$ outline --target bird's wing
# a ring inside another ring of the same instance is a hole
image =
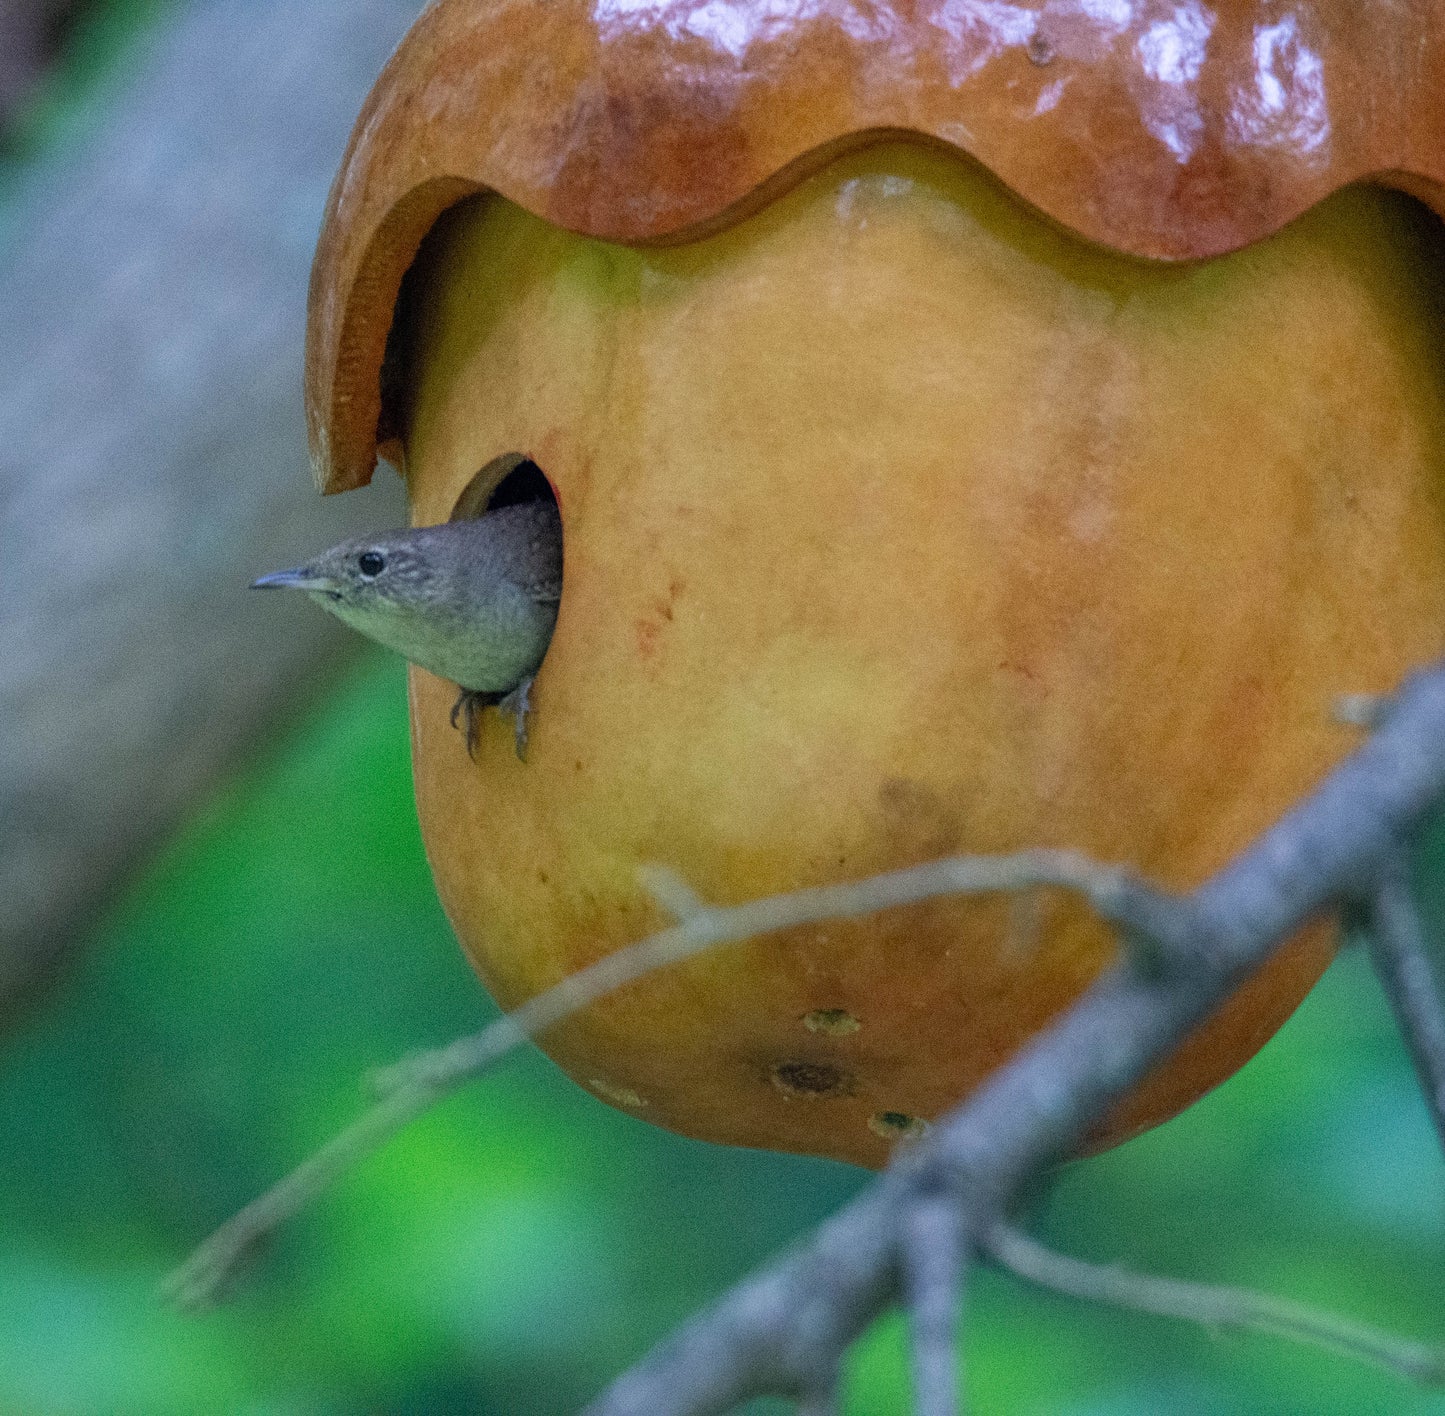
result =
[[[504,507],[466,525],[462,534],[476,539],[477,547],[474,564],[495,580],[508,581],[536,604],[556,604],[562,596],[562,531],[556,507],[552,503],[536,502]]]

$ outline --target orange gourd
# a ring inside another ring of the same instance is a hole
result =
[[[334,191],[313,274],[306,395],[319,481],[332,492],[367,481],[379,450],[405,467],[415,519],[436,522],[478,499],[477,472],[516,452],[543,468],[564,511],[566,570],[558,629],[537,683],[530,760],[516,762],[505,727],[491,724],[474,764],[447,723],[452,687],[412,673],[418,807],[440,893],[467,951],[507,1007],[662,923],[635,876],[646,861],[676,867],[708,898],[729,902],[960,852],[1075,845],[1182,888],[1217,868],[1354,744],[1329,711],[1337,692],[1382,690],[1445,642],[1445,383],[1437,342],[1442,243],[1432,214],[1445,164],[1445,29],[1431,4],[1046,2],[946,0],[916,5],[635,0],[443,0],[426,11],[367,100]],[[769,936],[676,966],[603,1000],[542,1039],[567,1072],[608,1101],[691,1135],[880,1164],[892,1143],[958,1099],[1081,991],[1113,955],[1109,935],[1069,900],[1043,899],[1037,938],[1020,948],[1005,901],[948,902]],[[1288,1015],[1329,958],[1323,927],[1293,942],[1108,1120],[1100,1145],[1164,1119],[1238,1068]]]

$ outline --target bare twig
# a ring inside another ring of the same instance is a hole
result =
[[[213,1233],[161,1286],[167,1300],[186,1309],[201,1309],[215,1302],[263,1240],[361,1161],[433,1105],[450,1087],[432,1081],[428,1069],[418,1069],[414,1075],[395,1085],[368,1111],[329,1141],[282,1180],[244,1208]],[[496,1032],[506,1051],[514,1044],[501,1039],[505,1018],[486,1032]]]
[[[214,1300],[257,1244],[438,1100],[477,1077],[532,1038],[618,988],[704,950],[802,924],[861,915],[942,896],[990,893],[1049,885],[1077,890],[1091,900],[1100,913],[1142,924],[1162,918],[1165,899],[1121,871],[1096,864],[1073,852],[1035,851],[1009,856],[951,858],[854,882],[802,890],[729,907],[708,906],[676,875],[657,866],[645,869],[642,883],[679,923],[612,954],[571,976],[472,1036],[404,1060],[373,1077],[378,1104],[209,1237],[164,1284],[166,1296],[185,1307],[202,1306]]]
[[[1445,668],[1411,677],[1380,719],[1378,731],[1312,794],[1226,868],[1170,911],[1167,897],[1156,897],[1178,967],[1142,971],[1132,957],[1098,981],[1073,1008],[1026,1046],[868,1190],[822,1225],[808,1242],[757,1272],[692,1319],[588,1408],[588,1416],[706,1416],[769,1390],[799,1311],[806,1305],[831,1305],[840,1342],[846,1342],[897,1296],[894,1251],[877,1236],[899,1232],[900,1214],[926,1189],[948,1182],[975,1233],[996,1225],[1023,1184],[1061,1154],[1300,926],[1376,878],[1445,790]],[[1184,967],[1190,939],[1194,964]]]
[[[1427,949],[1420,913],[1410,892],[1407,858],[1403,854],[1383,874],[1370,902],[1366,922],[1372,962],[1410,1055],[1439,1138],[1445,1146],[1445,1012]]]
[[[657,904],[679,922],[685,922],[704,912],[707,905],[687,881],[669,867],[657,865],[644,865],[637,871],[639,883],[651,896]]]
[[[922,1195],[903,1217],[903,1294],[912,1324],[912,1361],[916,1416],[957,1416],[962,1378],[957,1336],[964,1284],[970,1256],[965,1243],[964,1218],[956,1199],[949,1194]]]
[[[1336,696],[1332,706],[1332,718],[1341,725],[1372,729],[1378,727],[1389,710],[1392,700],[1387,696],[1363,693],[1347,693]]]
[[[1435,1386],[1445,1381],[1445,1349],[1405,1339],[1357,1322],[1274,1297],[1232,1287],[1201,1284],[1134,1273],[1118,1267],[1091,1264],[1046,1248],[1011,1226],[999,1224],[985,1236],[981,1248],[1001,1266],[1034,1283],[1072,1297],[1196,1323],[1206,1327],[1264,1332],[1314,1345],[1378,1364],[1404,1377]]]
[[[219,1233],[180,1274],[175,1291],[190,1299],[211,1293],[245,1251],[341,1170],[426,1105],[555,1022],[651,971],[716,946],[802,924],[865,914],[941,896],[1058,887],[1080,892],[1132,947],[1081,998],[922,1139],[899,1151],[883,1176],[794,1250],[755,1273],[673,1335],[589,1408],[589,1416],[717,1416],[753,1395],[803,1393],[805,1413],[829,1411],[841,1359],[853,1337],[900,1295],[915,1308],[918,1384],[929,1413],[950,1411],[955,1293],[975,1235],[988,1235],[995,1258],[1092,1289],[1089,1295],[1210,1322],[1263,1328],[1369,1358],[1420,1380],[1440,1381],[1445,1369],[1436,1350],[1272,1300],[1159,1279],[1123,1278],[1054,1255],[1044,1264],[1032,1242],[998,1227],[1022,1188],[1061,1156],[1304,923],[1345,902],[1371,897],[1391,967],[1383,971],[1429,1085],[1437,1078],[1445,1030],[1435,993],[1421,984],[1418,918],[1395,891],[1402,843],[1445,793],[1445,667],[1415,676],[1374,720],[1378,731],[1306,800],[1191,896],[1175,897],[1071,852],[1041,851],[994,858],[959,857],[844,885],[823,886],[735,906],[710,906],[668,871],[649,870],[643,884],[679,922],[571,977],[475,1037],[391,1070],[380,1106]]]

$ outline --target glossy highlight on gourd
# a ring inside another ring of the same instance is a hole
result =
[[[1439,207],[1445,172],[1445,31],[1432,0],[1377,6],[1350,0],[1185,0],[1165,8],[1137,0],[920,0],[915,4],[820,0],[797,6],[754,0],[442,0],[425,11],[370,95],[334,188],[313,280],[308,341],[307,414],[318,478],[328,491],[364,483],[395,424],[380,397],[380,375],[395,297],[419,244],[442,211],[467,195],[492,189],[558,228],[627,243],[685,242],[742,220],[850,148],[905,134],[974,157],[1022,199],[1086,240],[1132,255],[1172,260],[1205,258],[1257,242],[1338,189],[1375,175]]]

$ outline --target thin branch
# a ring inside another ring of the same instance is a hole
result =
[[[1333,702],[1331,716],[1339,724],[1372,730],[1382,723],[1392,704],[1390,696],[1362,693],[1347,693],[1338,695]]]
[[[1076,1298],[1160,1316],[1172,1317],[1209,1327],[1262,1332],[1320,1347],[1377,1364],[1401,1376],[1429,1385],[1445,1384],[1445,1349],[1402,1338],[1341,1316],[1325,1313],[1293,1302],[1237,1288],[1202,1284],[1130,1272],[1121,1268],[1088,1263],[1049,1249],[1009,1225],[999,1224],[989,1231],[980,1247],[1001,1266],[1033,1283]]]
[[[432,1106],[446,1090],[429,1083],[424,1071],[412,1079],[394,1087],[354,1123],[345,1128],[282,1180],[222,1225],[163,1281],[162,1294],[167,1300],[184,1309],[200,1309],[215,1303],[263,1240],[362,1160]]]
[[[680,874],[671,868],[660,865],[644,865],[637,870],[638,882],[657,904],[679,922],[685,922],[706,911],[706,903]]]
[[[1021,1188],[1059,1157],[1075,1150],[1084,1134],[1302,925],[1341,902],[1372,894],[1423,817],[1445,794],[1445,667],[1412,678],[1378,718],[1377,733],[1280,822],[1190,896],[1177,898],[1071,852],[1043,851],[993,858],[960,857],[837,886],[825,886],[732,907],[710,907],[674,877],[653,871],[644,882],[680,923],[591,965],[476,1036],[391,1071],[380,1107],[232,1223],[181,1273],[180,1294],[208,1293],[254,1242],[360,1154],[372,1148],[429,1102],[480,1072],[525,1039],[641,975],[709,948],[794,926],[862,915],[942,896],[1056,887],[1079,891],[1133,946],[1067,1011],[1034,1038],[920,1141],[898,1153],[886,1174],[792,1251],[748,1278],[673,1335],[589,1408],[589,1416],[716,1416],[753,1395],[818,1391],[830,1382],[850,1341],[900,1293],[900,1244],[921,1202],[950,1196],[966,1235],[992,1232]],[[1213,1320],[1288,1330],[1433,1382],[1442,1376],[1439,1353],[1287,1305],[1232,1295],[1233,1307],[1215,1308]],[[909,1280],[923,1306],[927,1343],[935,1344],[942,1325],[937,1277],[924,1284],[916,1271]],[[1158,1303],[1198,1289],[1161,1280],[1139,1280]],[[1405,938],[1395,916],[1386,939]]]
[[[791,927],[868,914],[940,897],[1013,891],[1046,885],[1076,890],[1091,900],[1100,913],[1129,920],[1137,929],[1166,919],[1171,897],[1146,887],[1119,869],[1099,865],[1072,851],[1031,851],[1009,856],[951,858],[843,884],[811,888],[730,907],[707,906],[678,876],[657,866],[643,869],[642,884],[681,922],[622,949],[577,972],[474,1035],[435,1050],[421,1053],[373,1076],[377,1104],[213,1234],[163,1285],[166,1297],[186,1308],[214,1302],[258,1242],[307,1206],[348,1171],[439,1100],[478,1077],[529,1040],[611,992],[654,971],[709,949]]]
[[[1385,872],[1371,898],[1366,920],[1371,959],[1412,1061],[1439,1138],[1445,1146],[1445,1010],[1429,956],[1422,920],[1410,889],[1407,859],[1402,855],[1393,867]]]
[[[680,923],[618,950],[566,978],[475,1035],[406,1060],[375,1075],[374,1086],[383,1093],[424,1080],[441,1096],[483,1073],[513,1050],[608,994],[655,971],[721,945],[743,941],[793,927],[867,915],[943,897],[1026,891],[1048,886],[1073,890],[1085,896],[1101,916],[1163,941],[1178,932],[1170,912],[1173,898],[1140,882],[1124,870],[1095,862],[1077,852],[1035,850],[997,856],[956,856],[853,881],[770,896],[735,906],[709,906],[672,870],[650,864],[639,869],[639,883]]]
[[[1378,875],[1445,792],[1445,667],[1411,676],[1380,719],[1378,731],[1304,800],[1218,874],[1166,914],[1166,925],[1188,925],[1174,935],[1180,967],[1142,971],[1131,957],[1092,986],[1076,1004],[989,1078],[875,1184],[818,1228],[809,1240],[750,1276],[677,1331],[588,1408],[587,1416],[702,1416],[768,1390],[766,1355],[782,1347],[801,1307],[829,1303],[836,1309],[839,1341],[847,1341],[896,1296],[893,1248],[878,1245],[878,1233],[897,1233],[902,1210],[926,1185],[951,1184],[975,1233],[1000,1221],[1010,1200],[1031,1177],[1077,1144],[1087,1129],[1157,1064],[1295,931]],[[827,1270],[829,1254],[851,1259]],[[1184,968],[1192,944],[1194,964]]]
[[[962,1293],[971,1254],[965,1242],[964,1219],[956,1198],[946,1194],[924,1194],[904,1212],[902,1252],[904,1301],[910,1315],[915,1408],[918,1416],[958,1416],[962,1375],[957,1336],[962,1307]]]

